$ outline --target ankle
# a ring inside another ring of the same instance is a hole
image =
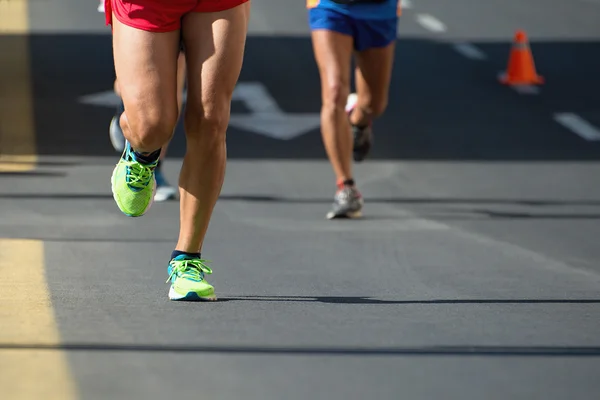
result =
[[[353,187],[355,186],[355,182],[353,178],[341,178],[337,180],[336,184],[339,189],[341,189],[346,186]]]
[[[178,250],[174,250],[171,255],[171,260],[179,256],[183,255],[189,258],[199,258],[201,257],[201,253],[199,252],[186,252]]]
[[[141,163],[146,164],[151,164],[157,162],[159,159],[161,151],[160,147],[159,149],[152,152],[139,152],[134,150],[133,153],[136,160]]]

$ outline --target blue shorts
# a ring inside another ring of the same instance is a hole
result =
[[[324,29],[352,36],[354,40],[354,50],[361,51],[371,48],[379,48],[387,46],[396,40],[397,32],[398,17],[387,19],[359,19],[325,8],[313,8],[308,10],[309,20],[309,25],[311,30]]]

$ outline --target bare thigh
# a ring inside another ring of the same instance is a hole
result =
[[[314,52],[320,75],[322,92],[323,105],[336,105],[344,107],[350,87],[350,65],[353,47],[353,40],[351,36],[328,30],[315,30],[311,33]]]
[[[360,106],[368,109],[369,113],[377,116],[383,113],[387,105],[389,93],[389,86],[391,79],[393,66],[395,43],[392,43],[386,47],[369,49],[356,53],[356,60],[355,79],[357,91],[359,94]]]
[[[191,13],[186,15],[183,20],[183,35],[185,43],[188,76],[187,81],[188,93],[185,119],[193,125],[202,123],[212,128],[225,129],[228,123],[232,95],[240,74],[244,55],[249,13],[249,2],[228,10],[211,13]],[[188,135],[194,132],[187,132]]]
[[[132,135],[137,141],[148,142],[147,136],[157,134],[170,134],[177,119],[177,58],[179,50],[179,32],[156,33],[139,30],[123,24],[113,15],[113,43],[115,67],[120,95],[125,105],[128,127],[126,135]]]

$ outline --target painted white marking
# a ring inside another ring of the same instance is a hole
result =
[[[486,56],[480,49],[473,45],[469,43],[456,43],[453,47],[458,53],[470,59],[475,60],[485,60]]]
[[[599,129],[578,115],[573,113],[556,113],[554,116],[554,120],[563,126],[587,141],[600,141],[600,129]]]
[[[404,9],[409,9],[413,8],[413,4],[411,0],[400,0],[401,8]]]
[[[441,21],[433,16],[428,14],[418,14],[416,17],[417,22],[425,28],[433,32],[439,33],[447,30],[445,24]]]
[[[238,84],[235,89],[233,96],[233,100],[242,101],[251,110],[251,114],[240,114],[232,115],[230,119],[230,125],[235,127],[281,140],[288,140],[307,133],[312,130],[320,126],[320,113],[312,113],[288,114],[281,110],[275,100],[269,93],[264,85],[259,82],[244,82]]]
[[[518,93],[524,95],[536,95],[540,93],[540,88],[536,86],[530,85],[510,85],[510,87]],[[498,79],[502,79],[506,74],[505,72],[499,72],[498,77]]]
[[[529,95],[536,95],[540,93],[540,89],[536,86],[528,85],[516,85],[512,87],[514,90],[520,94]]]
[[[271,96],[264,85],[259,82],[238,82],[233,94],[233,100],[242,101],[251,112],[250,114],[232,114],[230,118],[230,126],[281,140],[289,140],[307,133],[320,126],[320,113],[309,113],[289,114],[281,110],[275,99]],[[108,107],[118,107],[120,100],[113,90],[106,91],[83,96],[79,99],[80,103]],[[184,92],[184,102],[188,94]]]
[[[78,99],[80,103],[98,106],[105,107],[116,107],[119,105],[120,101],[119,97],[115,94],[113,90],[104,91],[83,96]]]

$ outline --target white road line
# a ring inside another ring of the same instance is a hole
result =
[[[536,95],[540,93],[540,91],[539,87],[532,85],[510,85],[510,87],[518,93],[520,94],[527,95]],[[498,73],[498,79],[501,80],[506,74],[504,71]]]
[[[480,49],[473,45],[469,43],[456,43],[453,47],[456,51],[467,58],[474,60],[485,60],[486,56]]]
[[[512,87],[517,93],[525,95],[536,95],[540,93],[540,89],[538,87],[530,85],[514,85],[516,86],[512,86]]]
[[[427,14],[418,14],[416,17],[417,22],[426,29],[436,33],[445,32],[447,29],[443,22],[431,15]]]
[[[582,138],[589,141],[600,141],[600,130],[584,119],[576,114],[572,113],[555,113],[553,119],[564,127],[570,130]]]
[[[409,9],[413,8],[413,4],[411,0],[399,0],[401,1],[401,5],[402,9]]]

